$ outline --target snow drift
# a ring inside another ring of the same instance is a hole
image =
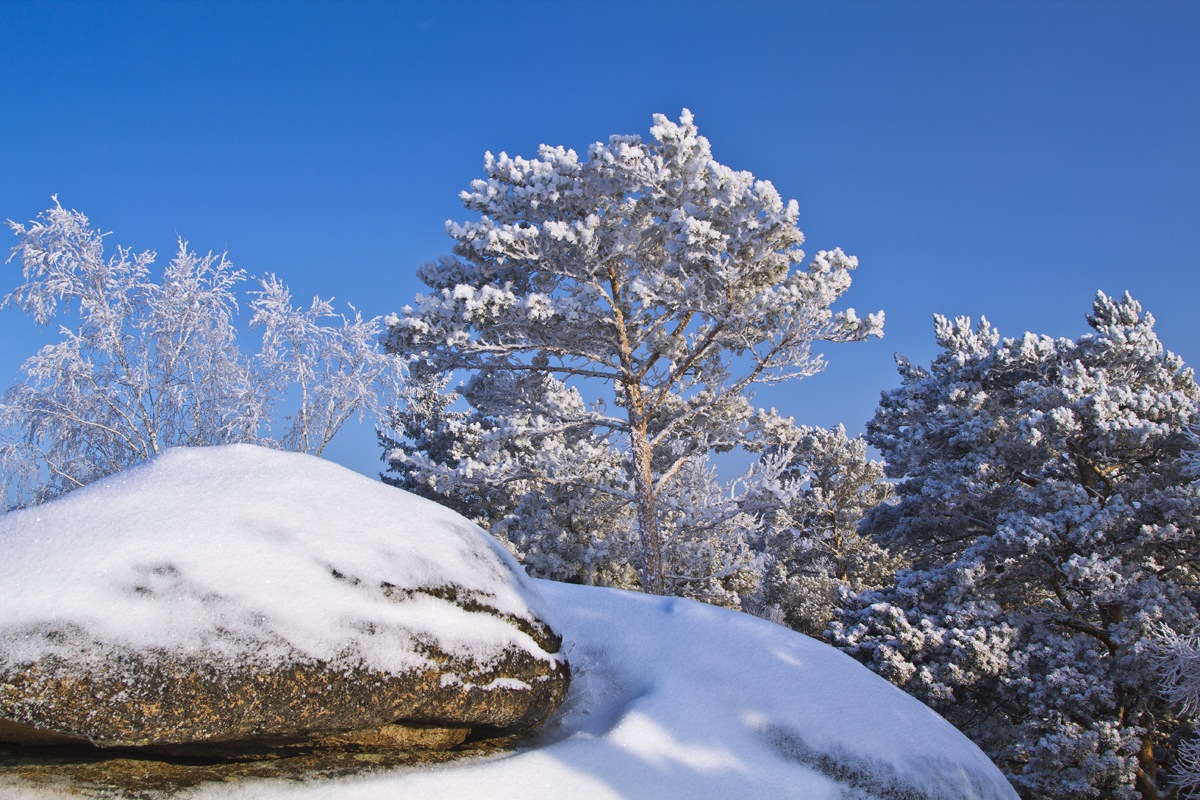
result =
[[[806,800],[1015,800],[1016,794],[983,753],[939,716],[835,649],[769,622],[691,601],[523,579],[510,594],[496,593],[495,603],[519,615],[525,605],[554,620],[575,675],[568,695],[556,716],[515,751],[436,767],[412,768],[316,782],[264,781],[206,786],[183,793],[194,800],[379,800],[396,797],[555,800],[568,796],[598,800],[802,798]],[[139,607],[114,554],[127,545],[123,530],[143,523],[152,510],[170,507],[177,524],[158,532],[163,547],[180,569],[226,588],[218,612],[227,623],[256,625],[249,609],[314,652],[328,654],[343,619],[329,611],[329,597],[317,596],[295,608],[281,602],[260,574],[207,574],[204,555],[231,547],[233,564],[264,540],[286,535],[296,537],[280,568],[290,580],[307,581],[333,563],[382,580],[384,563],[419,574],[436,561],[453,572],[476,557],[453,542],[439,550],[420,537],[409,540],[393,526],[395,496],[425,522],[459,531],[466,524],[454,514],[363,478],[362,491],[339,497],[327,487],[333,465],[286,456],[287,468],[271,471],[278,488],[250,496],[238,534],[188,524],[189,515],[245,489],[255,467],[241,447],[214,449],[214,466],[204,478],[182,486],[166,469],[154,481],[140,478],[135,470],[80,493],[74,522],[45,528],[54,548],[15,547],[3,564],[4,579],[23,586],[56,581],[62,596],[42,601],[91,631],[138,641],[188,636],[179,632],[149,633],[152,613]],[[447,616],[431,615],[427,623],[451,644],[479,640],[484,648],[498,645],[495,632]],[[106,543],[89,542],[81,531],[90,514],[121,520]],[[0,780],[4,797],[44,799],[55,792]],[[92,567],[91,587],[71,585],[60,576],[84,563]],[[362,537],[335,545],[328,537],[352,516]],[[48,610],[23,599],[7,614],[30,620]],[[291,502],[297,494],[310,498],[317,511],[298,511]],[[182,452],[165,455],[166,462],[208,456]],[[120,493],[123,481],[138,481],[137,493]],[[510,564],[489,544],[497,563]],[[98,590],[106,600],[88,602]]]

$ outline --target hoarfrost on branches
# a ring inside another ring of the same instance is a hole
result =
[[[803,378],[822,369],[813,343],[854,341],[881,334],[883,315],[831,310],[848,287],[857,260],[837,250],[819,252],[805,267],[795,201],[785,203],[771,184],[717,163],[687,110],[677,123],[657,114],[649,139],[620,135],[590,146],[586,160],[564,147],[541,146],[536,158],[485,155],[484,175],[460,195],[473,221],[447,223],[454,253],[421,268],[419,275],[431,291],[388,321],[387,348],[435,375],[469,377],[462,398],[487,400],[478,418],[442,416],[473,445],[448,445],[454,436],[435,442],[401,418],[385,444],[397,480],[452,496],[467,475],[490,471],[490,480],[511,485],[536,478],[529,491],[573,489],[604,507],[618,501],[634,518],[638,580],[648,593],[666,593],[673,582],[703,577],[676,573],[670,555],[679,530],[696,530],[696,497],[713,495],[704,487],[708,453],[761,445],[749,396],[755,384]],[[543,441],[571,430],[566,450],[536,447],[537,464],[514,458],[503,442]],[[732,569],[741,545],[726,541],[711,558],[714,574]],[[550,376],[554,391],[502,398],[527,384],[520,375]],[[710,508],[720,521],[728,502]],[[573,391],[578,401],[558,402]]]
[[[398,390],[399,362],[377,348],[381,321],[335,316],[330,302],[316,298],[307,309],[293,307],[288,289],[272,274],[260,280],[260,290],[250,293],[251,326],[262,330],[262,348],[251,357],[240,350],[235,322],[239,288],[247,277],[223,256],[196,254],[184,241],[157,281],[153,273],[155,254],[118,247],[114,255],[105,256],[103,237],[81,213],[61,207],[56,204],[27,225],[9,222],[19,240],[10,259],[21,262],[23,282],[4,299],[42,326],[58,323],[59,340],[45,346],[22,365],[23,379],[9,389],[0,403],[0,462],[9,498],[20,504],[39,502],[88,483],[171,447],[247,442],[318,454],[349,418],[366,413],[379,414]]]
[[[638,584],[636,572],[629,566],[631,522],[627,500],[600,489],[621,480],[622,467],[618,454],[583,422],[588,409],[580,394],[548,374],[531,372],[511,373],[487,381],[471,380],[458,391],[448,388],[449,376],[414,365],[403,392],[404,405],[392,416],[393,430],[387,440],[394,473],[383,476],[385,481],[449,505],[487,529],[518,554],[532,575],[559,581],[630,588]],[[468,402],[468,408],[459,410],[460,392]]]
[[[549,374],[528,372],[487,381],[469,380],[461,392],[470,401],[467,410],[453,409],[459,394],[446,388],[447,377],[414,369],[404,391],[404,411],[396,414],[391,460],[404,467],[384,480],[454,507],[491,531],[515,553],[533,575],[558,581],[638,589],[637,556],[629,497],[611,489],[624,483],[625,469],[621,455],[603,436],[578,421],[588,410],[580,394]],[[685,465],[661,509],[674,534],[664,550],[666,592],[735,608],[755,588],[760,560],[750,550],[746,533],[756,525],[723,490],[713,470],[703,461]]]
[[[1153,318],[1128,296],[1116,300],[1099,293],[1087,322],[1093,330],[1076,341],[1033,335],[1004,340],[987,321],[936,319],[937,340],[943,351],[927,369],[900,361],[901,388],[885,393],[866,437],[886,458],[889,475],[898,479],[896,502],[877,506],[866,518],[865,532],[900,551],[913,565],[898,574],[896,586],[858,595],[831,628],[836,644],[932,706],[973,737],[1004,770],[1025,798],[1144,800],[1158,797],[1164,775],[1180,757],[1172,737],[1178,722],[1161,692],[1152,657],[1158,630],[1190,631],[1200,622],[1199,494],[1190,476],[1200,392],[1190,370],[1158,341]]]
[[[1193,734],[1179,744],[1172,782],[1189,797],[1200,795],[1200,737],[1196,732],[1196,721],[1200,711],[1200,630],[1195,629],[1185,633],[1163,625],[1158,630],[1157,648],[1153,656],[1167,700],[1177,707],[1185,719]]]
[[[778,438],[780,443],[766,450],[752,474],[743,507],[762,519],[766,566],[756,613],[814,637],[821,637],[848,592],[859,592],[889,584],[903,561],[857,530],[865,513],[891,497],[891,485],[885,481],[883,462],[868,460],[865,439],[848,437],[843,425],[829,430],[808,426],[795,427]]]

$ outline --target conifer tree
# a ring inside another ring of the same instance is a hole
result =
[[[591,146],[585,159],[561,147],[543,146],[535,159],[485,155],[485,176],[460,195],[475,220],[448,224],[454,254],[423,267],[418,274],[431,291],[388,320],[387,349],[440,374],[466,376],[476,392],[505,392],[522,373],[548,374],[572,391],[597,399],[581,407],[552,402],[530,411],[529,424],[559,431],[571,427],[591,432],[575,438],[587,448],[603,446],[618,454],[621,476],[593,484],[586,473],[577,483],[621,500],[633,515],[638,539],[636,563],[643,589],[654,594],[669,591],[673,500],[696,494],[678,483],[703,474],[708,453],[744,446],[757,438],[750,394],[755,384],[803,378],[822,368],[814,343],[852,341],[882,333],[882,313],[859,318],[852,309],[834,313],[831,306],[849,286],[856,260],[837,250],[820,252],[804,268],[796,202],[785,203],[771,184],[718,163],[686,110],[677,123],[656,115],[649,140],[621,135]],[[543,468],[560,485],[593,468],[572,455]],[[411,469],[412,448],[388,445],[395,473]],[[525,432],[498,419],[496,427],[519,437]]]
[[[863,437],[850,438],[841,424],[832,430],[800,425],[780,443],[763,454],[743,506],[759,516],[763,524],[763,546],[766,563],[758,613],[808,635],[821,638],[847,592],[860,592],[889,584],[902,561],[857,530],[866,512],[890,498],[893,488],[884,478],[883,462],[869,460]]]
[[[837,644],[945,715],[984,748],[1026,798],[1150,800],[1164,787],[1161,768],[1174,761],[1173,714],[1164,700],[1152,658],[1158,629],[1187,633],[1200,622],[1200,493],[1190,477],[1190,429],[1200,410],[1200,389],[1180,358],[1162,348],[1151,317],[1128,295],[1116,301],[1100,293],[1087,320],[1092,331],[1075,341],[1028,334],[1005,340],[985,321],[936,319],[939,354],[928,369],[901,360],[901,387],[885,394],[868,431],[868,441],[884,454],[889,475],[899,480],[895,503],[881,505],[867,516],[865,531],[912,560],[891,588],[861,594],[832,629]]]

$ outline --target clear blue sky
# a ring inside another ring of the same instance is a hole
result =
[[[926,363],[933,354],[932,314],[987,316],[1007,334],[1081,335],[1094,292],[1131,292],[1157,317],[1164,344],[1197,366],[1200,355],[1200,2],[593,2],[7,2],[0,4],[0,219],[28,220],[58,197],[113,234],[109,241],[170,256],[178,233],[200,251],[221,250],[252,274],[275,271],[301,296],[332,295],[372,315],[395,311],[419,291],[415,267],[449,249],[442,222],[463,216],[456,194],[480,173],[484,150],[532,155],[541,142],[578,149],[614,133],[647,133],[652,113],[690,108],[719,161],[773,182],[785,197],[798,199],[809,251],[839,246],[862,261],[844,305],[888,313],[885,340],[829,348],[826,374],[764,394],[760,399],[809,423],[862,429],[883,390],[895,386],[894,351]],[[0,317],[0,383],[9,384],[38,341],[24,317],[7,310]],[[378,468],[373,436],[365,428],[346,437],[332,457],[370,474]],[[11,263],[0,287],[16,284]]]

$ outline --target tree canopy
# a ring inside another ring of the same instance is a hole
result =
[[[28,226],[10,223],[19,241],[12,254],[21,262],[23,281],[3,300],[44,326],[57,321],[59,338],[23,362],[23,377],[0,399],[0,465],[9,499],[19,504],[42,501],[117,471],[169,447],[251,442],[319,455],[345,422],[358,413],[381,414],[397,393],[400,364],[377,348],[380,320],[335,315],[329,301],[315,298],[307,308],[294,306],[289,290],[274,274],[261,277],[258,290],[249,293],[250,326],[262,331],[261,347],[255,355],[242,352],[235,317],[244,273],[222,256],[198,254],[181,241],[176,256],[155,276],[155,254],[118,247],[115,254],[105,255],[103,236],[82,213],[64,208],[56,203]]]
[[[831,307],[848,288],[856,260],[837,250],[819,252],[805,267],[796,202],[784,202],[771,184],[718,163],[686,110],[677,123],[657,114],[649,141],[631,134],[591,145],[585,159],[562,147],[541,146],[536,158],[485,155],[484,175],[460,195],[475,220],[447,223],[454,253],[422,267],[418,275],[431,291],[387,321],[386,348],[439,375],[468,374],[470,391],[484,402],[524,411],[529,421],[507,435],[572,429],[588,449],[617,451],[623,470],[619,479],[596,482],[566,458],[537,466],[546,484],[583,486],[622,499],[635,513],[642,587],[652,593],[666,592],[671,568],[665,561],[664,519],[680,509],[659,507],[695,493],[678,488],[712,452],[757,445],[765,413],[752,406],[753,385],[802,378],[822,369],[814,343],[854,341],[882,333],[882,313],[859,317],[851,308],[836,313]],[[393,470],[432,479],[475,467],[464,452],[444,459],[409,448],[390,446]],[[545,394],[515,392],[520,373],[548,374],[565,390],[596,399],[586,404],[547,402]]]
[[[1199,492],[1189,473],[1190,429],[1200,411],[1200,391],[1189,368],[1159,342],[1152,319],[1133,298],[1113,299],[1100,293],[1087,320],[1092,330],[1076,341],[1033,335],[1005,340],[985,321],[937,319],[937,340],[943,350],[926,369],[901,360],[901,387],[885,394],[867,436],[885,457],[889,475],[897,479],[896,502],[876,507],[866,518],[865,532],[912,559],[892,588],[861,594],[834,627],[836,643],[938,710],[976,740],[1009,775],[1025,798],[1157,798],[1159,762],[1171,763],[1174,716],[1161,698],[1151,656],[1159,626],[1186,633],[1200,623]]]

